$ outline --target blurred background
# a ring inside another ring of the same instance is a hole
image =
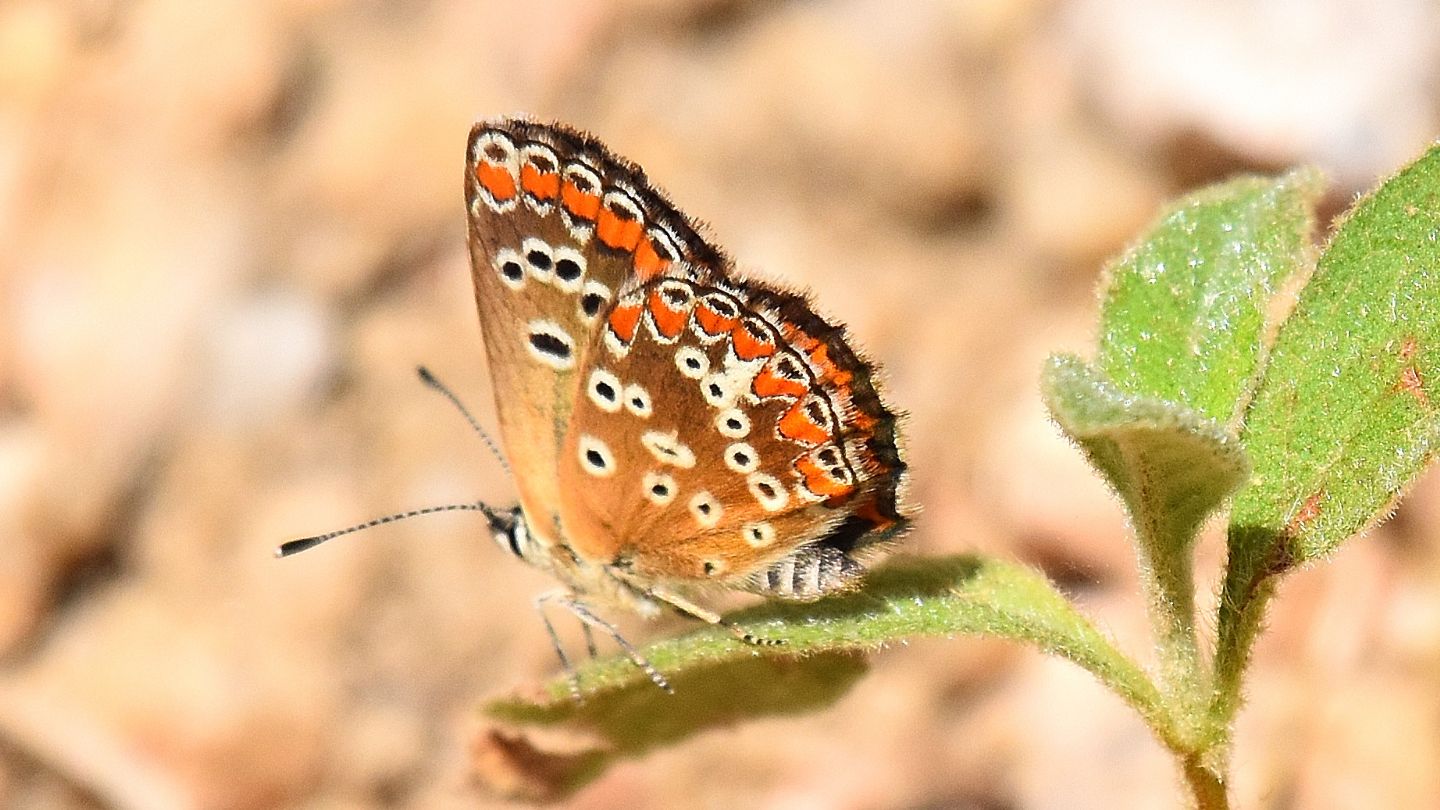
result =
[[[636,160],[749,271],[815,291],[821,310],[844,321],[887,371],[892,402],[907,410],[914,499],[925,507],[911,553],[992,552],[1041,566],[1128,650],[1145,657],[1148,638],[1123,520],[1114,502],[1047,421],[1037,395],[1037,370],[1049,351],[1091,351],[1096,276],[1172,195],[1234,174],[1315,163],[1333,180],[1328,217],[1440,135],[1440,10],[1428,0],[1125,3],[1120,0],[755,1],[178,0],[3,0],[0,16],[0,806],[20,808],[474,807],[494,801],[474,785],[471,754],[481,700],[556,672],[555,660],[529,601],[550,582],[496,550],[472,515],[437,516],[387,527],[281,562],[270,557],[275,543],[400,509],[480,497],[508,503],[512,489],[461,419],[413,375],[423,361],[493,424],[489,385],[468,278],[461,183],[465,137],[475,118],[517,111],[574,123]],[[879,654],[872,674],[829,711],[716,731],[615,769],[572,801],[575,807],[944,808],[1170,808],[1182,802],[1177,770],[1130,710],[1075,667],[1008,644],[964,638],[908,644]],[[1285,583],[1260,647],[1235,745],[1237,807],[1430,807],[1440,801],[1440,478],[1430,475],[1387,525]],[[1213,532],[1199,550],[1207,605],[1224,555]],[[686,626],[626,624],[639,640]]]

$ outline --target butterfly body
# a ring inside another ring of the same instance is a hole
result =
[[[858,553],[896,535],[908,523],[899,500],[905,466],[897,448],[896,417],[881,401],[872,366],[854,351],[841,328],[813,313],[805,297],[736,275],[728,259],[649,183],[643,172],[589,136],[558,125],[501,118],[478,123],[471,132],[466,174],[472,273],[504,443],[514,468],[520,507],[493,527],[498,541],[587,600],[619,602],[649,614],[681,592],[717,587],[806,600],[855,585],[864,571]]]

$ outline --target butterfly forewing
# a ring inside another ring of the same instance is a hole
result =
[[[670,208],[650,193],[639,171],[616,160],[591,139],[563,128],[507,119],[478,123],[471,132],[466,177],[473,282],[496,396],[499,419],[531,529],[551,540],[560,493],[557,489],[558,455],[579,377],[588,364],[587,352],[622,286],[643,271],[658,272],[702,244],[683,219],[657,217],[653,212]]]
[[[904,524],[897,494],[904,467],[896,449],[895,418],[879,399],[868,364],[856,355],[841,329],[816,316],[802,297],[733,276],[727,258],[698,235],[689,220],[648,184],[643,173],[588,137],[558,126],[504,119],[475,126],[467,174],[474,283],[494,382],[503,439],[509,448],[530,529],[590,560],[657,581],[748,581],[799,548],[823,545],[847,554]]]

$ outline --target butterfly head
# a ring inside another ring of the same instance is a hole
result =
[[[517,506],[506,510],[495,510],[486,512],[492,539],[502,549],[527,562],[536,562],[536,545],[533,543],[521,508]]]

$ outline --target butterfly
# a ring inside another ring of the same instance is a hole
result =
[[[596,605],[622,605],[650,617],[665,607],[728,629],[750,644],[784,643],[743,632],[694,600],[715,589],[743,591],[786,600],[809,601],[859,585],[868,553],[893,541],[910,523],[901,495],[906,469],[899,447],[896,416],[881,399],[874,366],[852,347],[843,327],[816,315],[805,296],[735,272],[732,262],[629,161],[617,156],[592,136],[560,124],[504,117],[475,124],[470,134],[464,183],[473,284],[493,385],[500,432],[518,492],[518,506],[500,510],[481,503],[429,509],[470,508],[485,512],[495,541],[516,557],[553,575],[563,586],[536,601],[578,698],[573,671],[543,608],[550,601],[566,606],[583,624],[611,635],[658,686],[669,683],[594,610]],[[341,532],[285,544],[282,554],[305,548]],[[421,374],[465,412],[458,399],[423,370]]]

